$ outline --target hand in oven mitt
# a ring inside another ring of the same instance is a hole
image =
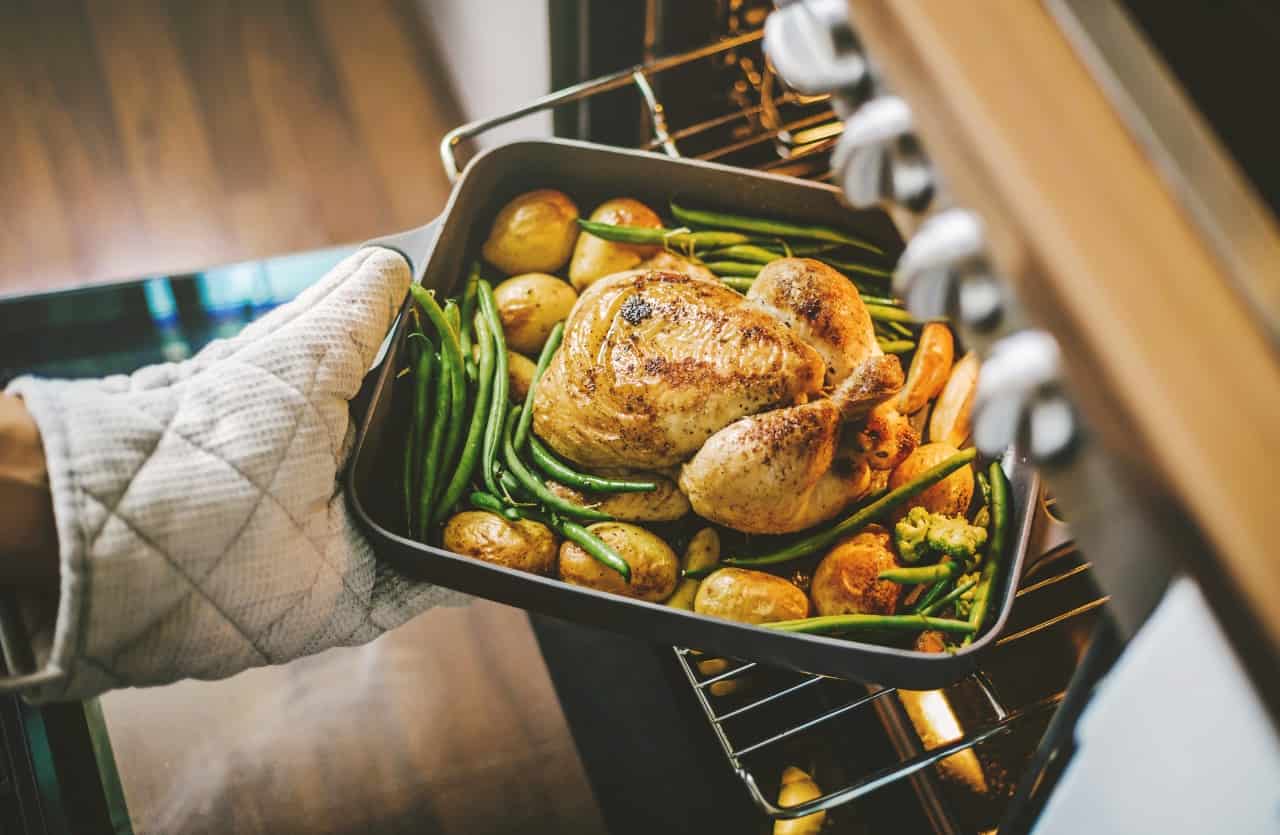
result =
[[[350,514],[338,481],[356,435],[348,408],[406,294],[412,276],[406,261],[392,250],[370,247],[351,255],[297,299],[251,324],[233,339],[212,343],[190,360],[98,380],[64,381],[19,377],[7,390],[23,399],[42,436],[59,544],[60,592],[55,615],[43,624],[44,640],[33,638],[36,659],[51,680],[28,693],[37,700],[80,698],[114,687],[159,684],[187,677],[220,678],[252,666],[281,662],[336,646],[367,642],[434,604],[465,599],[455,593],[411,581],[376,560]]]

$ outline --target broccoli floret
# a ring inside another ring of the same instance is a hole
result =
[[[986,529],[969,524],[963,517],[947,517],[932,515],[926,538],[926,543],[930,550],[949,556],[959,561],[966,562],[972,559],[987,539]]]
[[[900,559],[905,563],[912,564],[919,562],[928,551],[926,540],[930,527],[933,514],[924,508],[918,506],[910,509],[906,515],[895,524],[895,539]]]
[[[941,555],[950,557],[966,564],[973,561],[979,548],[986,542],[987,534],[985,528],[969,524],[963,517],[949,517],[929,512],[925,508],[917,506],[912,508],[894,527],[895,541],[900,559],[907,564],[917,563],[930,555]]]
[[[979,578],[980,572],[975,571],[958,577],[957,584],[961,586],[969,583],[973,584],[954,601],[956,618],[967,619],[971,611]]]

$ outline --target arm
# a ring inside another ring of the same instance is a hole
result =
[[[38,427],[20,398],[0,393],[0,586],[53,585],[58,577],[57,540],[48,477]]]

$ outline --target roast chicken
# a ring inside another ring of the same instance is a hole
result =
[[[881,353],[868,312],[854,287],[834,269],[811,259],[783,258],[764,267],[745,298],[714,279],[642,268],[601,279],[583,293],[566,323],[562,346],[539,383],[534,402],[534,431],[559,454],[586,467],[681,468],[679,483],[697,514],[735,529],[758,533],[786,533],[826,521],[869,490],[874,478],[856,436],[869,411],[899,391],[904,379],[898,358]]]

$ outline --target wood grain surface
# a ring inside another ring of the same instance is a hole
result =
[[[5,153],[0,156],[0,295],[194,268],[361,239],[424,223],[440,210],[449,190],[436,156],[438,138],[461,119],[430,37],[412,0],[236,0],[216,3],[179,0],[16,0],[0,4],[0,125],[5,125]]]
[[[432,610],[366,647],[334,650],[284,666],[254,669],[220,682],[184,682],[161,688],[115,691],[101,699],[135,831],[139,835],[191,835],[202,833],[341,835],[404,833],[597,833],[605,829],[525,614],[516,609],[479,601],[462,608]]]

